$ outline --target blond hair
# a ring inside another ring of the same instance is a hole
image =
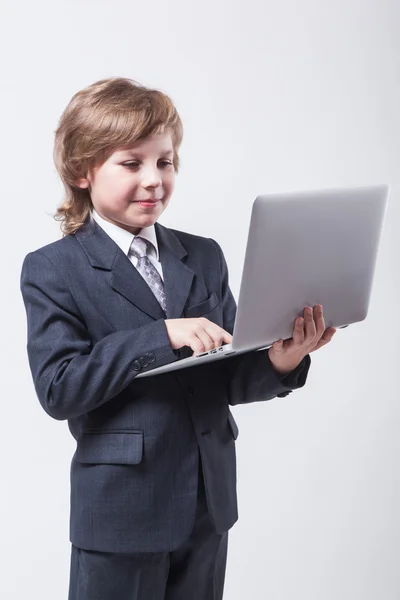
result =
[[[102,164],[117,148],[127,146],[150,135],[166,132],[171,132],[174,152],[173,161],[175,173],[179,168],[179,159],[178,152],[183,136],[183,126],[178,113],[171,99],[159,90],[148,88],[131,79],[117,77],[100,80],[77,92],[72,98],[62,114],[55,134],[53,159],[65,189],[65,196],[53,218],[61,223],[62,236],[75,233],[89,217],[93,207],[88,189],[80,189],[75,182],[81,177],[85,177],[89,169]]]

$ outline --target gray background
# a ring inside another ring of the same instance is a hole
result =
[[[390,182],[392,189],[368,320],[338,333],[331,345],[314,355],[307,387],[285,398],[233,409],[239,425],[238,454],[240,521],[231,532],[225,596],[228,600],[394,600],[400,598],[399,450],[399,307],[400,7],[398,0],[264,1],[191,3],[177,0],[144,2],[55,0],[27,2],[1,4],[0,38],[2,62],[1,95],[1,249],[3,257],[1,375],[2,386],[1,469],[1,561],[0,596],[6,600],[66,598],[69,566],[68,518],[69,504],[69,462],[75,446],[65,423],[50,420],[35,397],[26,354],[26,318],[19,290],[20,264],[27,253],[60,237],[59,225],[50,218],[63,194],[52,161],[53,132],[60,114],[74,92],[100,78],[117,75],[131,77],[170,94],[182,116],[185,132],[181,153],[182,167],[171,202],[161,223],[217,239],[226,253],[234,295],[238,293],[251,205],[256,194],[297,189]]]

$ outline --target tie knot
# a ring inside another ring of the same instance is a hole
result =
[[[130,253],[137,257],[137,258],[141,258],[147,255],[150,243],[148,240],[143,238],[139,236],[135,236],[132,242],[130,249]]]

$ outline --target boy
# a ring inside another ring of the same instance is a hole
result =
[[[63,238],[26,255],[21,272],[21,290],[27,314],[28,335],[27,350],[37,396],[45,411],[55,419],[66,420],[78,446],[71,463],[71,507],[70,522],[71,560],[69,600],[218,600],[222,598],[226,563],[228,531],[237,520],[235,443],[239,431],[228,405],[272,399],[304,385],[310,364],[309,353],[328,343],[336,330],[325,327],[321,306],[306,308],[294,326],[293,337],[266,350],[143,379],[134,379],[140,372],[231,342],[236,306],[229,287],[227,266],[220,246],[213,240],[169,229],[156,222],[170,201],[179,164],[178,150],[182,139],[182,123],[172,102],[166,95],[123,78],[104,79],[75,94],[63,113],[55,135],[55,162],[67,194],[55,217],[62,221]]]

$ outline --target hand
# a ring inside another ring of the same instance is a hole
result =
[[[325,329],[325,324],[322,305],[317,305],[313,308],[308,306],[304,310],[304,318],[300,317],[295,320],[293,332],[293,337],[285,341],[279,340],[272,345],[268,352],[271,363],[275,370],[281,374],[288,374],[297,367],[306,355],[317,350],[330,342],[336,332],[336,328],[332,327]]]
[[[203,317],[198,318],[167,319],[165,322],[169,339],[173,349],[179,349],[185,346],[189,346],[193,351],[193,355],[199,354],[220,346],[224,343],[232,343],[232,335],[214,323]]]

